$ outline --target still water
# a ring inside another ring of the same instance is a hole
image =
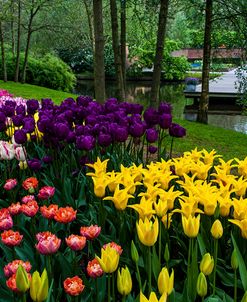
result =
[[[167,102],[172,104],[173,110],[173,116],[177,118],[190,120],[191,121],[196,121],[196,114],[184,114],[184,106],[192,104],[192,100],[186,99],[183,94],[184,86],[183,84],[174,84],[166,83],[161,85],[160,90],[160,100]],[[208,116],[208,123],[211,125],[221,127],[226,129],[230,129],[247,134],[247,116],[238,115],[210,114]],[[147,81],[128,81],[126,91],[127,89],[127,95],[126,100],[130,102],[142,103],[145,107],[149,105],[151,88],[151,82]],[[94,96],[94,92],[93,81],[89,80],[79,80],[75,89],[75,93],[83,95],[89,95]],[[106,94],[107,98],[111,97],[115,97],[116,93],[116,86],[115,82],[107,81],[106,84]]]

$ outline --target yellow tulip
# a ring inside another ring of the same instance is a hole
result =
[[[119,260],[120,257],[118,252],[113,248],[109,245],[107,245],[105,249],[103,247],[101,250],[101,257],[100,259],[97,255],[96,257],[102,269],[105,273],[110,273],[115,272],[118,266]]]
[[[163,267],[158,277],[158,289],[160,294],[167,293],[165,294],[170,295],[173,289],[174,285],[174,273],[173,268],[170,277],[168,271],[166,267]]]
[[[151,219],[154,213],[155,215],[155,210],[153,208],[153,203],[151,199],[146,199],[144,195],[141,199],[140,204],[129,205],[128,207],[132,208],[137,211],[139,215],[139,219],[145,220],[144,219],[146,218]]]
[[[215,220],[211,228],[211,233],[214,238],[217,239],[221,238],[223,234],[223,228],[221,223],[220,220],[216,219],[218,220]]]
[[[206,274],[206,276],[211,274],[213,270],[214,266],[214,260],[212,256],[208,253],[205,253],[203,257],[200,264],[200,271],[204,273],[205,276]]]
[[[196,290],[197,288],[197,294],[201,297],[205,297],[207,293],[207,281],[205,276],[201,271],[200,274],[198,276]]]
[[[129,198],[134,198],[134,196],[129,194],[128,193],[129,188],[126,188],[121,190],[119,189],[119,185],[117,185],[115,192],[114,190],[114,194],[112,197],[110,196],[104,198],[103,200],[110,200],[113,202],[116,209],[119,210],[124,211],[127,206],[127,205]]]
[[[162,216],[166,215],[168,208],[167,201],[159,199],[159,201],[158,202],[154,202],[154,206],[156,213],[157,216],[160,217],[164,217]]]
[[[247,198],[243,198],[242,195],[239,199],[233,198],[233,205],[234,209],[233,214],[234,219],[241,220],[246,219],[247,217]]]
[[[23,293],[24,293],[28,290],[30,286],[30,282],[28,278],[28,275],[26,271],[22,265],[19,265],[16,274],[16,286],[19,291]]]
[[[38,271],[35,271],[32,276],[30,287],[30,295],[33,301],[38,302],[40,302],[45,301],[48,295],[48,286],[49,288],[48,282],[48,278],[46,269],[44,269],[41,275],[41,277]]]
[[[154,222],[145,218],[145,220],[139,219],[139,222],[136,223],[138,237],[142,244],[143,244],[146,246],[153,246],[157,240],[159,230],[159,226],[157,217],[156,217]]]
[[[238,226],[241,230],[241,234],[243,238],[247,239],[247,219],[244,219],[240,221],[240,220],[233,219],[229,219],[228,221]]]
[[[106,174],[107,164],[109,160],[110,159],[104,160],[102,163],[101,161],[99,157],[98,157],[96,162],[95,162],[92,164],[85,164],[88,166],[94,169],[95,171],[95,173],[90,172],[85,175],[92,176],[100,177],[105,174]]]
[[[169,230],[172,221],[172,217],[173,213],[169,213],[167,214],[164,216],[163,216],[161,220],[162,220],[163,224],[167,230],[168,228]]]
[[[128,268],[126,265],[126,268],[118,269],[117,280],[117,287],[118,291],[121,295],[126,296],[131,292],[132,288],[132,281],[130,273]]]
[[[149,299],[146,298],[142,292],[140,292],[140,302],[166,302],[167,300],[167,294],[164,292],[162,296],[161,296],[159,300],[158,299],[155,293],[156,292],[151,292],[150,297],[149,295]]]
[[[94,193],[97,197],[102,198],[105,196],[105,191],[108,184],[108,179],[104,176],[100,177],[92,177],[92,178],[94,185]]]
[[[197,217],[193,216],[192,218],[191,214],[188,218],[186,216],[182,215],[182,224],[184,232],[188,237],[193,238],[197,236],[199,231],[200,223],[200,213]]]

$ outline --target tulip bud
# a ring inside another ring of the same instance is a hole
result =
[[[22,265],[19,265],[16,274],[16,286],[19,291],[23,293],[24,293],[29,289],[30,285],[30,284],[27,272],[26,271]]]
[[[27,169],[28,166],[26,161],[20,161],[19,164],[19,168],[22,170]]]
[[[136,247],[132,239],[131,246],[131,257],[133,261],[137,264],[139,260],[139,255]]]
[[[233,270],[236,270],[237,269],[239,265],[237,257],[237,253],[236,249],[234,249],[231,256],[231,266]]]
[[[211,228],[211,233],[214,238],[217,239],[221,238],[223,234],[223,228],[221,223],[220,220],[216,219],[218,220],[215,220]]]
[[[48,295],[48,278],[46,269],[44,269],[42,274],[41,277],[38,271],[35,271],[32,276],[30,287],[30,295],[33,301],[38,302],[40,302],[45,301]]]
[[[123,268],[118,270],[117,279],[117,288],[120,294],[124,296],[126,296],[131,292],[132,288],[132,281],[130,273],[128,268],[126,265],[126,268]]]
[[[162,295],[164,292],[168,294],[166,295],[170,295],[173,289],[174,285],[174,271],[172,270],[170,277],[168,271],[166,267],[163,267],[158,277],[158,289],[160,294]]]
[[[211,274],[213,270],[214,266],[214,260],[212,256],[208,253],[204,254],[204,255],[200,264],[200,270],[205,276],[206,274],[206,276]]]
[[[166,243],[165,249],[164,258],[166,262],[169,262],[170,256],[168,244]]]
[[[205,297],[207,293],[207,281],[205,276],[201,271],[200,274],[198,276],[196,290],[197,288],[197,294],[201,297]]]
[[[247,291],[246,291],[241,301],[242,302],[247,302]]]

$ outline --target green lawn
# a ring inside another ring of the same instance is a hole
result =
[[[187,131],[186,137],[181,139],[177,139],[174,141],[173,154],[180,154],[185,151],[191,150],[197,147],[200,149],[204,148],[209,151],[215,149],[217,153],[223,155],[225,160],[236,157],[243,160],[247,155],[247,135],[234,131],[208,125],[200,124],[195,122],[191,122],[183,120],[174,120],[178,123],[185,127]],[[43,98],[50,98],[58,104],[67,97],[77,97],[73,94],[33,85],[10,82],[5,83],[0,80],[0,89],[7,89],[8,91],[16,96],[20,96],[27,99],[32,98],[40,100]]]
[[[245,134],[234,131],[212,126],[184,120],[176,120],[176,122],[183,126],[187,130],[187,134],[185,138],[175,140],[174,145],[174,152],[179,153],[189,150],[194,149],[196,146],[199,149],[205,148],[209,151],[215,149],[217,153],[223,155],[224,160],[228,160],[232,158],[236,157],[240,159],[244,159],[247,155],[247,135]]]
[[[54,102],[58,104],[63,100],[69,97],[76,97],[76,95],[72,93],[62,92],[64,91],[58,91],[51,89],[34,85],[17,83],[11,81],[7,82],[0,81],[0,89],[5,89],[7,90],[15,96],[20,96],[27,99],[35,99],[40,100],[43,98],[51,98]]]

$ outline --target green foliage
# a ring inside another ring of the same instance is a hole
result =
[[[172,51],[180,49],[180,43],[173,40],[166,39],[162,67],[163,72],[164,70],[164,78],[171,80],[179,80],[184,79],[187,70],[189,70],[190,65],[185,57],[172,57],[171,54]],[[155,40],[149,40],[151,41],[146,40],[142,45],[131,50],[131,58],[135,57],[136,59],[135,63],[131,66],[130,70],[133,74],[133,70],[139,72],[143,67],[151,68],[153,65],[155,54]]]
[[[241,105],[246,109],[247,105],[247,65],[242,65],[244,66],[240,66],[236,71],[237,82],[235,82],[235,85],[238,90],[239,95],[240,93],[240,98],[238,102]]]
[[[27,74],[27,82],[33,84],[59,90],[67,91],[71,91],[74,87],[76,78],[67,64],[57,57],[51,54],[47,54],[41,58],[36,58],[29,55]],[[8,76],[8,80],[13,80],[15,72],[15,60],[13,60],[11,52],[6,52],[6,61]],[[20,60],[20,66],[23,66],[24,59],[24,55],[22,52]],[[0,78],[3,78],[2,71],[2,63],[0,66]]]

